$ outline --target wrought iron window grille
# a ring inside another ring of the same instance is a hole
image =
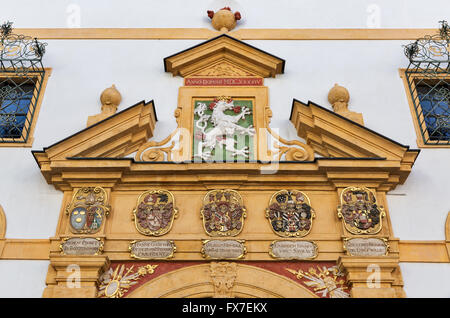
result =
[[[29,137],[32,124],[35,119],[35,113],[45,74],[45,70],[42,63],[42,58],[45,53],[45,47],[47,44],[39,41],[35,38],[23,35],[17,35],[12,32],[12,22],[7,22],[0,26],[0,134],[0,147],[2,143],[26,143]]]
[[[437,34],[419,39],[414,42],[409,44],[404,47],[404,52],[409,60],[409,65],[405,72],[405,75],[408,85],[409,92],[412,100],[418,125],[425,145],[450,145],[450,27],[446,21],[440,21],[441,26]]]

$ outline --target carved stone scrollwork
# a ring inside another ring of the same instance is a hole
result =
[[[162,161],[174,161],[173,155],[174,149],[176,145],[177,136],[180,146],[177,151],[180,156],[183,152],[183,148],[181,145],[183,139],[183,135],[179,134],[180,130],[180,119],[182,110],[179,106],[175,111],[174,114],[177,124],[177,128],[167,137],[163,140],[159,142],[155,141],[150,141],[142,145],[137,152],[135,156],[135,161],[153,161],[157,162]]]
[[[314,160],[314,150],[308,145],[299,141],[295,140],[287,140],[281,137],[272,130],[269,125],[270,123],[270,119],[272,116],[272,112],[269,107],[266,107],[265,112],[265,120],[268,133],[275,139],[272,147],[279,150],[268,150],[268,154],[271,160],[275,160],[279,161],[283,159],[287,161],[309,161]]]
[[[211,279],[214,286],[214,294],[213,298],[232,298],[233,296],[232,290],[237,276],[237,263],[221,262],[211,262],[210,267]]]

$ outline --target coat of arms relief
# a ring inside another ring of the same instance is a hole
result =
[[[222,96],[209,100],[199,100],[195,101],[194,117],[194,138],[193,147],[194,159],[196,158],[208,161],[217,161],[222,162],[240,160],[254,160],[254,141],[255,129],[253,125],[253,100],[234,100],[230,97]]]
[[[310,205],[310,201],[307,195],[300,191],[294,190],[281,190],[273,194],[269,202],[269,206],[266,210],[266,215],[273,231],[280,236],[287,237],[302,237],[307,235],[311,231],[312,225],[312,221],[315,216],[315,212]]]
[[[135,222],[136,229],[142,234],[152,236],[160,236],[165,234],[170,231],[174,220],[177,217],[178,211],[175,207],[175,200],[173,194],[166,190],[150,190],[144,192],[139,196],[136,207],[133,212],[133,218]]]
[[[71,203],[66,207],[66,214],[69,215],[69,222],[72,233],[81,234],[93,234],[100,231],[101,227],[104,222],[104,217],[108,215],[111,207],[107,205],[108,199],[106,190],[100,187],[84,187],[77,190],[73,196]]]
[[[348,231],[353,234],[377,234],[382,228],[382,218],[386,215],[383,207],[378,205],[375,194],[370,190],[364,187],[348,187],[343,190],[341,194],[341,204],[338,208],[338,217],[343,219],[343,224]]]
[[[242,198],[238,192],[234,190],[210,190],[205,196],[203,200],[203,206],[201,212],[201,216],[203,220],[203,225],[207,234],[211,236],[236,236],[242,231],[244,223],[244,219],[246,216],[246,210],[243,204]]]

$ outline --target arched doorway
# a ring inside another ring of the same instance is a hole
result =
[[[217,289],[212,279],[211,274],[210,264],[203,264],[201,265],[191,266],[176,270],[160,276],[146,283],[137,289],[131,292],[127,297],[134,298],[200,298],[217,296]],[[235,278],[230,286],[231,294],[233,297],[246,298],[316,298],[317,296],[307,289],[299,284],[283,276],[267,270],[253,266],[237,264],[236,269]]]

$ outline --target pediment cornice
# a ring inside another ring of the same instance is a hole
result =
[[[236,70],[240,69],[242,73],[248,73],[255,76],[266,77],[273,77],[284,72],[285,61],[284,60],[232,37],[224,34],[165,58],[164,63],[165,71],[171,73],[175,76],[188,77],[220,63],[225,63],[233,66]]]

